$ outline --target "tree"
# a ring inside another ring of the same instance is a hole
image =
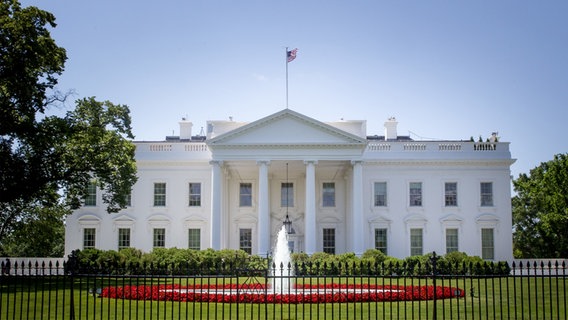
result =
[[[34,7],[22,8],[16,0],[0,0],[0,250],[28,226],[53,226],[52,231],[57,233],[58,223],[46,224],[43,215],[50,215],[55,219],[62,210],[67,213],[80,206],[87,193],[88,186],[93,182],[103,191],[103,200],[109,213],[116,212],[125,207],[132,186],[136,181],[135,148],[132,142],[131,120],[128,106],[98,101],[93,97],[76,100],[76,109],[67,113],[65,117],[48,116],[45,111],[56,102],[64,100],[55,90],[58,75],[62,74],[67,57],[65,50],[57,46],[46,27],[55,27],[55,17],[50,13]],[[31,234],[38,230],[27,230]]]
[[[70,208],[78,208],[87,194],[87,186],[94,181],[99,189],[103,190],[103,201],[107,206],[107,212],[111,213],[116,212],[126,207],[131,188],[136,181],[135,146],[129,139],[134,139],[131,129],[131,120],[128,106],[114,104],[108,101],[100,102],[91,97],[78,100],[76,109],[68,113],[65,119],[70,129],[70,133],[67,137],[56,144],[56,152],[62,154],[62,162],[59,167],[62,177],[61,184],[65,190],[67,203]],[[55,123],[60,119],[53,119]]]
[[[513,239],[516,258],[563,258],[568,257],[568,154],[559,154],[554,156],[553,160],[543,163],[531,170],[529,175],[522,174],[512,182],[517,195],[512,198],[513,215]]]
[[[52,90],[57,83],[57,76],[63,72],[66,59],[66,51],[55,44],[46,26],[56,27],[55,18],[51,13],[32,7],[22,8],[17,1],[3,0],[0,3],[0,169],[0,202],[4,203],[19,199],[29,200],[37,196],[45,186],[54,180],[51,175],[52,169],[58,159],[52,152],[53,138],[37,116],[45,112],[47,106],[58,98],[54,95],[48,97],[48,90]]]
[[[47,207],[34,203],[22,203],[22,206],[17,207],[19,219],[13,224],[3,240],[0,249],[0,255],[4,256],[21,257],[61,257],[64,253],[64,217],[67,211],[64,207],[60,205]],[[6,209],[1,212],[6,213]]]

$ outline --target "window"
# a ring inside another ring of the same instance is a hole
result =
[[[165,228],[154,228],[153,231],[153,247],[156,248],[161,248],[165,247]]]
[[[294,196],[293,183],[286,182],[281,184],[281,207],[293,207],[294,205]]]
[[[86,249],[91,248],[95,248],[96,242],[96,229],[94,228],[84,228],[83,231],[83,248]]]
[[[375,238],[374,236],[375,242],[375,249],[379,250],[385,254],[385,255],[389,254],[387,252],[387,229],[385,228],[376,228],[375,231]]]
[[[190,249],[197,250],[201,250],[201,234],[200,229],[188,229],[188,248]]]
[[[119,228],[118,231],[118,247],[119,251],[121,249],[130,247],[130,228]]]
[[[374,206],[378,207],[381,206],[387,206],[387,183],[385,182],[375,182],[374,185]]]
[[[458,229],[454,228],[449,228],[447,229],[446,230],[446,253],[448,253],[458,251]]]
[[[445,206],[457,206],[457,183],[455,182],[446,182],[445,185]]]
[[[240,183],[240,189],[239,187],[240,192],[239,203],[240,207],[248,207],[252,206],[252,183]]]
[[[422,183],[420,182],[413,182],[409,184],[409,205],[412,206],[422,206]]]
[[[333,228],[324,228],[323,231],[323,252],[331,254],[335,254],[335,229]]]
[[[87,187],[87,194],[84,200],[84,205],[87,206],[96,206],[97,204],[97,187],[95,182],[90,182],[88,186]]]
[[[166,206],[166,183],[154,183],[154,206]]]
[[[252,229],[248,228],[243,228],[239,230],[239,248],[249,254],[252,254]]]
[[[327,182],[329,183],[323,183],[322,190],[322,206],[325,207],[335,207],[335,183],[331,182]]]
[[[126,197],[126,206],[130,207],[131,205],[132,207],[132,195],[130,192]]]
[[[491,182],[483,182],[480,184],[481,206],[493,206],[493,183]]]
[[[482,255],[482,259],[491,260],[495,259],[494,258],[494,229],[490,228],[482,228],[481,231],[481,235]]]
[[[410,229],[410,255],[412,256],[419,255],[423,255],[423,229],[419,228],[412,228],[414,229]]]
[[[189,183],[189,206],[192,207],[200,207],[201,205],[201,183]]]

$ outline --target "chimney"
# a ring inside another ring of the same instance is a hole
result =
[[[397,122],[395,117],[391,117],[384,123],[385,131],[385,141],[392,140],[396,140],[397,138],[397,126],[398,122]]]
[[[190,140],[192,135],[192,122],[186,120],[186,118],[181,118],[183,119],[179,122],[180,128],[180,140]]]

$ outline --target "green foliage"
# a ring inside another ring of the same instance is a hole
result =
[[[368,249],[362,254],[361,258],[366,261],[368,261],[375,264],[380,264],[384,262],[386,260],[387,256],[381,251],[377,249]]]
[[[131,121],[128,106],[96,101],[94,97],[76,100],[76,109],[68,112],[65,117],[47,116],[46,112],[48,108],[64,101],[68,98],[55,91],[58,76],[63,72],[67,57],[65,49],[57,46],[48,29],[56,27],[54,15],[34,7],[22,8],[18,1],[0,1],[0,250],[11,255],[58,255],[62,253],[63,241],[59,238],[61,228],[60,219],[62,210],[67,212],[80,206],[87,192],[87,187],[93,179],[102,191],[104,203],[109,213],[116,212],[125,207],[132,186],[136,181],[136,168],[134,158],[135,147],[132,143]],[[19,239],[26,234],[38,237],[28,244],[18,244]],[[52,240],[52,245],[44,245],[41,239]],[[53,217],[43,217],[47,213],[52,213]],[[60,200],[65,193],[65,201]]]
[[[268,262],[266,258],[255,255],[248,255],[245,251],[232,249],[216,250],[210,249],[198,251],[199,250],[171,248],[157,248],[146,254],[132,247],[118,251],[103,251],[96,249],[77,250],[73,254],[77,256],[79,267],[83,272],[91,272],[117,274],[157,274],[161,275],[172,274],[193,274],[212,275],[235,274],[263,276],[268,273]],[[304,253],[293,254],[295,274],[301,276],[362,275],[374,275],[427,276],[433,274],[432,253],[421,256],[413,256],[402,259],[385,256],[370,249],[365,256],[358,257],[353,253],[347,253],[335,255],[321,252],[315,253],[311,256]],[[468,256],[464,253],[452,253],[445,256],[438,256],[436,274],[453,275],[507,275],[511,270],[506,262],[495,262],[485,261],[476,256]],[[382,262],[374,262],[373,257],[384,258]]]
[[[568,154],[559,154],[554,156],[553,160],[543,163],[531,170],[529,175],[522,174],[512,182],[517,195],[512,198],[513,224],[513,239],[515,258],[565,258],[568,254]]]
[[[78,100],[76,109],[67,114],[66,119],[71,129],[68,139],[61,144],[64,165],[67,173],[64,182],[68,202],[72,208],[78,208],[87,193],[87,186],[94,177],[99,188],[103,190],[103,201],[107,206],[108,213],[117,212],[127,206],[127,199],[136,180],[135,147],[129,139],[133,138],[130,125],[131,121],[128,106],[114,104],[108,101],[100,102],[93,97]]]
[[[34,203],[22,203],[21,206],[11,206],[0,209],[0,219],[5,221],[10,220],[10,216],[19,217],[9,224],[5,224],[5,228],[10,228],[10,230],[5,230],[5,235],[0,242],[0,251],[3,256],[18,257],[62,257],[64,253],[64,217],[67,211],[60,206],[45,207],[40,204]]]
[[[52,180],[53,167],[57,166],[58,155],[52,148],[53,144],[58,136],[59,130],[45,131],[54,128],[37,119],[38,115],[44,113],[47,105],[58,98],[48,96],[48,92],[57,84],[57,76],[62,73],[67,58],[65,50],[57,46],[47,27],[55,27],[55,17],[50,13],[34,7],[22,8],[18,1],[1,1],[0,6],[0,175],[0,203],[6,203],[18,200],[27,200],[35,198]]]

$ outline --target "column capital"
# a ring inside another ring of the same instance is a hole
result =
[[[355,166],[356,165],[361,165],[365,162],[362,160],[352,160],[350,161],[351,165]]]
[[[212,165],[222,166],[223,165],[223,161],[221,160],[213,160],[209,161],[209,164]]]
[[[311,164],[316,165],[318,164],[318,160],[305,160],[303,161],[305,165]]]
[[[268,166],[272,163],[271,162],[270,160],[258,160],[256,161],[257,165],[264,165]]]

